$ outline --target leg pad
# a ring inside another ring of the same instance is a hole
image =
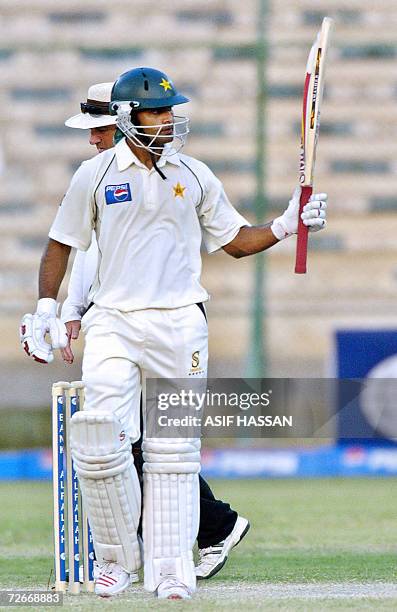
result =
[[[79,481],[84,504],[92,530],[96,555],[99,562],[112,561],[119,563],[129,572],[135,572],[141,565],[140,552],[137,535],[141,506],[141,496],[139,483],[131,452],[131,444],[116,417],[112,414],[90,411],[82,411],[75,414],[71,421],[71,447],[74,464]]]

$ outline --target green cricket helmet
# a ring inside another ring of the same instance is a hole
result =
[[[178,92],[171,81],[166,74],[156,69],[142,67],[129,70],[118,77],[113,86],[111,94],[111,99],[112,103],[118,101],[128,101],[132,103],[132,108],[138,110],[151,109],[172,106],[185,103],[190,100]]]
[[[137,121],[137,113],[141,110],[150,110],[170,107],[188,102],[188,98],[178,92],[166,74],[156,69],[143,67],[130,70],[120,75],[114,84],[111,92],[110,115],[117,115],[116,124],[120,131],[138,147],[144,148],[157,155],[167,154],[164,148],[165,144],[169,144],[170,136],[161,134],[165,124],[150,126],[141,125]],[[189,131],[187,118],[174,115],[173,124],[173,140],[179,142],[178,150],[184,145],[186,137]],[[147,127],[158,128],[156,134],[148,136],[144,131]],[[168,148],[172,154],[175,150],[175,145],[172,150]]]

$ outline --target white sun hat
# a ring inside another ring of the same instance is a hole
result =
[[[87,101],[81,103],[81,113],[71,117],[65,121],[65,125],[72,128],[87,129],[111,125],[115,125],[117,117],[109,115],[109,105],[111,98],[111,94],[113,82],[93,84],[88,90]]]

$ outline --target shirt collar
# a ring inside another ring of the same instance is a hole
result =
[[[146,167],[136,157],[128,145],[125,138],[124,138],[116,144],[115,149],[118,170],[121,171],[125,170],[133,164],[135,164],[140,167]],[[170,143],[164,147],[166,148],[167,155],[162,155],[157,163],[158,166],[161,167],[168,163],[178,166],[182,165],[181,164],[179,156]]]

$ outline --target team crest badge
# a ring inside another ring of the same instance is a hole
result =
[[[124,184],[114,185],[105,185],[105,200],[107,205],[132,201],[130,186],[128,182]]]
[[[186,189],[186,187],[182,186],[178,181],[176,185],[174,187],[173,185],[174,195],[175,198],[178,197],[184,198],[184,192]]]

